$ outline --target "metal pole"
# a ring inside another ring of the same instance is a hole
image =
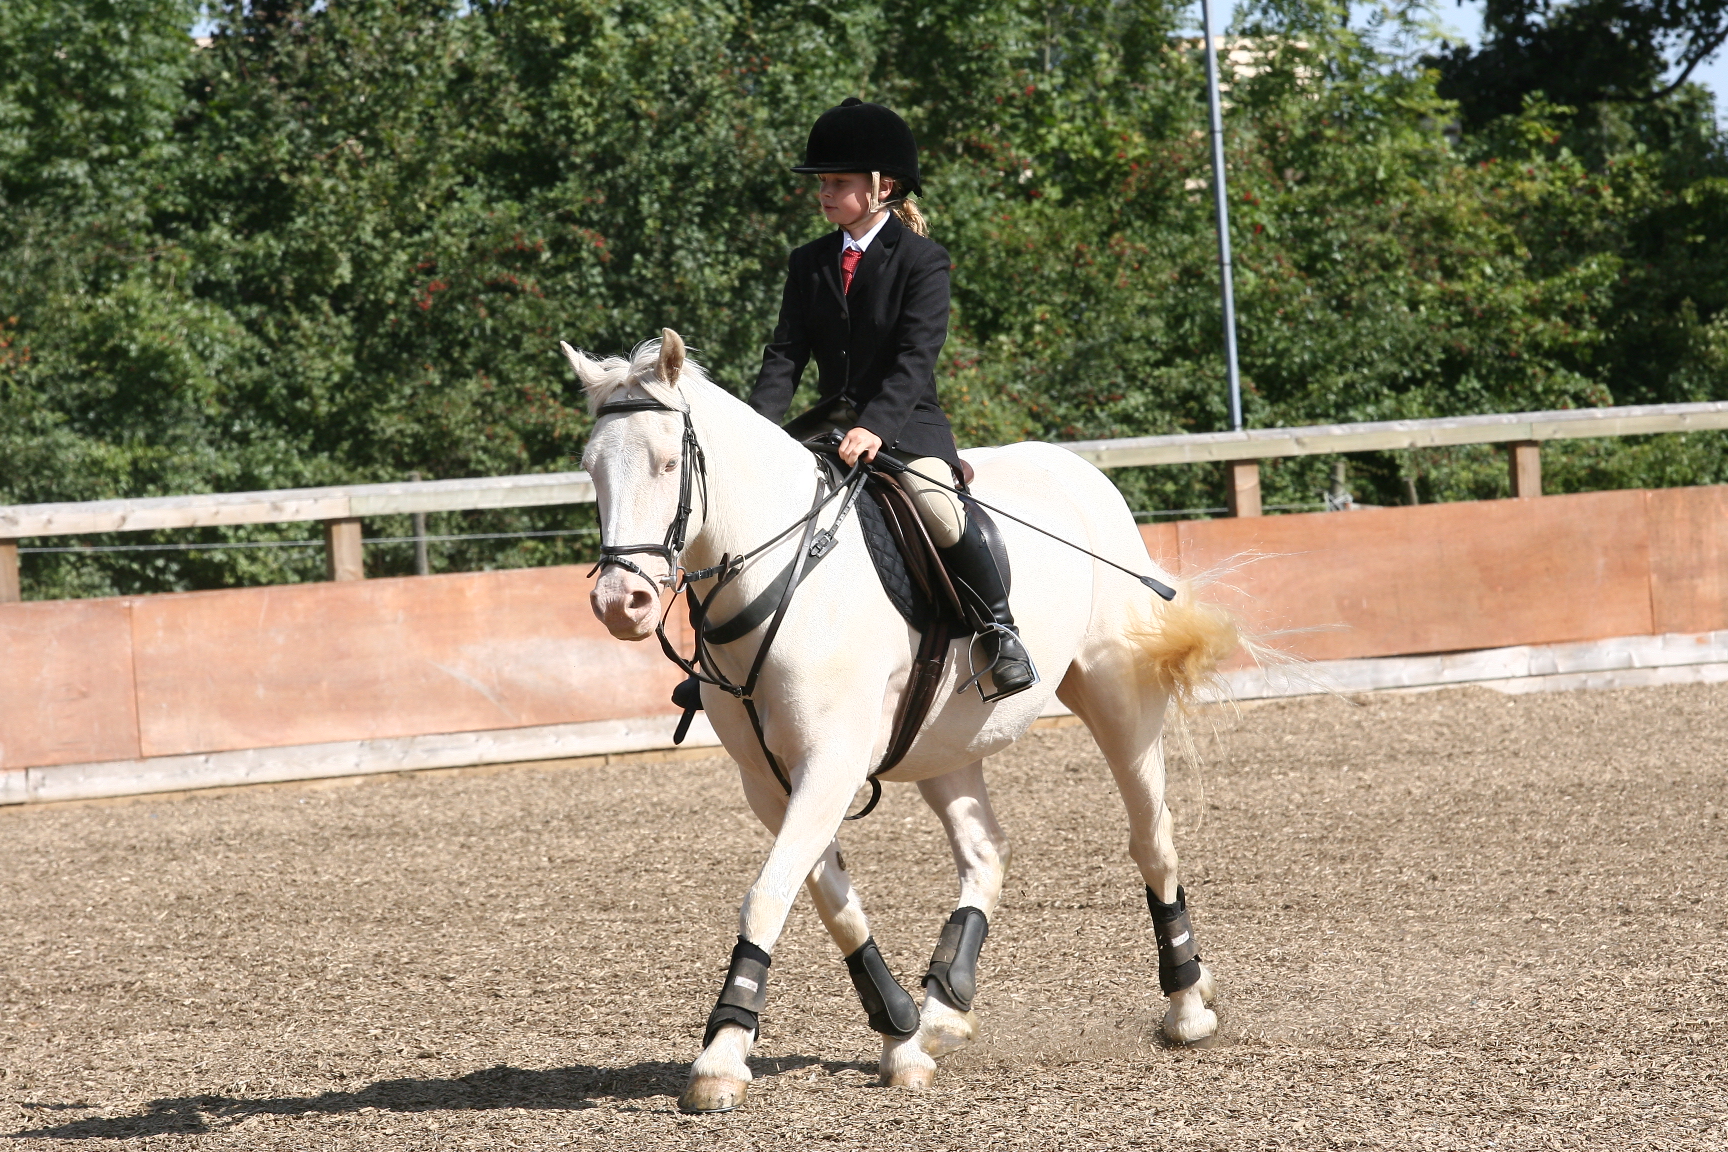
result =
[[[1218,68],[1210,0],[1201,0],[1203,18],[1211,130],[1215,209],[1218,235],[1226,362],[1232,430],[1241,431],[1244,427],[1237,350],[1227,192]]]
[[[426,521],[425,512],[415,512],[411,514],[412,532],[414,538],[416,574],[422,576],[430,575]],[[420,471],[413,471],[409,474],[410,480],[417,483],[422,479]]]

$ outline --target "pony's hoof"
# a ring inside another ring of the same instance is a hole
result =
[[[934,1069],[913,1068],[900,1071],[883,1082],[883,1086],[918,1091],[927,1091],[932,1087],[934,1079]]]
[[[681,1112],[699,1114],[728,1112],[740,1106],[745,1100],[747,1089],[746,1081],[720,1077],[696,1077],[689,1082],[679,1100],[678,1107]]]
[[[920,1029],[920,1041],[924,1052],[934,1059],[939,1059],[970,1044],[976,1039],[978,1032],[977,1015],[973,1012],[961,1012],[950,1009],[934,1015],[927,1012]]]
[[[917,1035],[901,1040],[885,1039],[879,1074],[879,1084],[884,1087],[905,1088],[920,1091],[929,1089],[933,1083],[936,1067],[934,1060],[925,1051]]]
[[[1185,1008],[1172,1004],[1162,1021],[1162,1030],[1166,1038],[1175,1044],[1190,1045],[1207,1039],[1216,1034],[1218,1027],[1217,1015],[1211,1010],[1203,1007],[1196,1009],[1189,1007]]]

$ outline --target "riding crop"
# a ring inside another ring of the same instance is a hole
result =
[[[1153,591],[1166,601],[1172,601],[1177,591],[1153,577],[1139,573],[1099,555],[1084,547],[978,498],[974,495],[949,486],[922,473],[918,473],[920,480],[934,485],[1001,515],[1131,576]],[[911,471],[907,465],[889,456],[878,454],[870,460],[870,466],[897,473]]]

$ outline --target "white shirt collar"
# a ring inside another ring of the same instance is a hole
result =
[[[855,248],[862,252],[866,250],[870,244],[886,224],[892,210],[883,213],[881,220],[860,239],[854,239],[850,233],[842,229],[842,251]]]

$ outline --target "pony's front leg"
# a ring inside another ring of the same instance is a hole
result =
[[[869,923],[857,890],[847,871],[837,838],[831,841],[804,882],[819,916],[840,951],[875,1028],[902,1033],[916,1030],[917,1006],[886,970],[874,945]],[[777,782],[766,778],[766,771],[740,770],[741,783],[747,800],[756,816],[771,833],[779,835],[787,806],[787,797]]]
[[[936,1060],[975,1040],[978,1028],[974,1005],[978,956],[1005,882],[1010,852],[1008,842],[991,808],[980,761],[961,769],[920,783],[921,794],[942,821],[959,874],[960,892],[955,912],[945,925],[925,979],[925,998],[917,1034],[903,1040],[885,1036],[880,1073],[883,1084],[920,1089],[931,1086]]]
[[[834,838],[863,773],[840,767],[822,768],[813,762],[794,772],[794,792],[777,815],[748,783],[745,791],[758,815],[776,833],[773,847],[741,910],[739,935],[721,994],[708,1020],[703,1051],[694,1064],[678,1106],[686,1112],[727,1112],[742,1103],[751,1077],[746,1060],[759,1032],[759,1017],[765,1003],[772,950],[783,928],[800,884],[808,878],[824,919],[844,949],[850,936],[869,934],[860,907],[839,894],[841,873]],[[835,857],[831,873],[825,866],[830,853]]]

